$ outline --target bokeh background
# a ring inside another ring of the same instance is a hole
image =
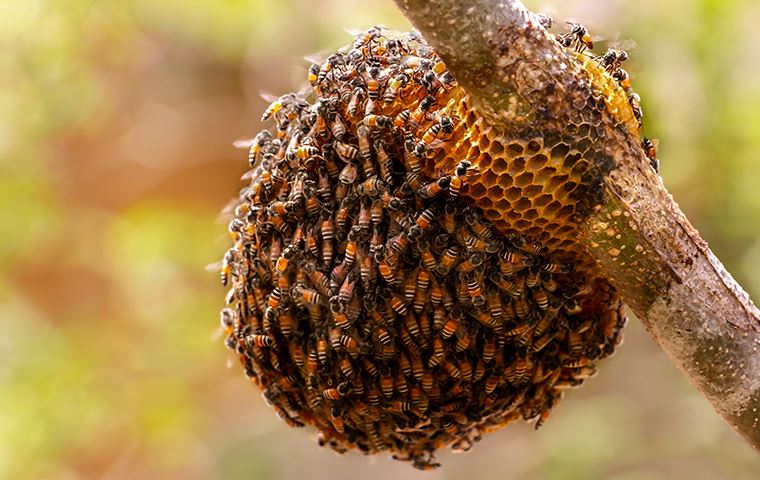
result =
[[[351,40],[343,29],[381,24],[400,30],[409,26],[390,0],[264,1],[98,0],[0,0],[0,373],[0,479],[154,478],[211,479],[456,479],[545,479],[758,478],[760,458],[736,437],[670,363],[633,318],[622,347],[583,388],[570,393],[539,433],[523,424],[489,435],[467,455],[442,454],[444,467],[431,475],[385,458],[341,457],[317,447],[314,433],[293,430],[278,421],[227,354],[217,328],[224,292],[216,274],[203,268],[221,257],[229,240],[217,214],[240,187],[247,154],[232,147],[233,140],[253,136],[260,128],[261,90],[279,94],[300,87],[306,77],[304,55],[337,48]],[[527,2],[530,7],[583,22],[599,37],[636,44],[627,67],[643,100],[646,135],[659,138],[663,181],[721,259],[755,298],[760,298],[760,58],[760,5],[754,0],[609,0],[557,1],[547,3]]]

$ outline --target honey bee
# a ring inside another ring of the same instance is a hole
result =
[[[374,175],[363,182],[358,186],[357,190],[360,195],[366,196],[372,198],[378,197],[379,195],[385,191],[385,183]]]
[[[380,83],[378,78],[380,74],[379,67],[375,66],[371,66],[367,71],[367,76],[366,80],[367,92],[369,100],[374,103],[379,97]]]
[[[318,81],[320,70],[320,65],[316,63],[312,63],[309,68],[308,75],[308,79],[310,83],[313,87],[318,87]]]
[[[441,277],[444,277],[457,263],[460,257],[461,251],[460,247],[456,245],[450,247],[445,251],[441,257],[440,262],[435,266],[434,272]]]
[[[374,143],[374,147],[377,157],[377,162],[381,177],[386,184],[391,185],[393,182],[392,172],[393,162],[386,150],[382,141],[377,141]]]
[[[365,94],[365,90],[363,86],[356,86],[353,90],[351,96],[348,103],[346,112],[348,116],[353,118],[357,116],[361,107],[362,101]]]
[[[245,337],[244,340],[245,344],[250,348],[254,346],[261,348],[270,348],[275,346],[275,342],[274,338],[268,335],[262,334],[252,334]]]
[[[410,171],[414,173],[419,173],[421,169],[421,164],[420,160],[422,156],[417,154],[417,145],[415,144],[413,136],[409,135],[405,141],[404,155],[404,159]]]
[[[222,266],[220,275],[221,279],[221,282],[224,287],[227,287],[232,271],[235,260],[235,253],[234,249],[229,249],[225,254],[222,262]]]
[[[333,236],[334,230],[333,228],[334,224],[332,216],[326,215],[321,223],[320,231],[322,236],[322,251],[324,266],[327,270],[331,266],[333,257]]]
[[[290,245],[282,251],[282,253],[277,260],[276,265],[276,269],[282,276],[290,265],[290,261],[294,258],[296,254],[296,250]]]
[[[659,161],[656,155],[657,143],[658,141],[655,139],[651,140],[645,136],[642,142],[642,146],[653,170],[657,173],[659,172]]]
[[[585,26],[576,23],[566,22],[569,26],[570,32],[559,36],[558,41],[565,47],[570,47],[574,46],[575,50],[580,53],[587,49],[593,49],[593,41]]]
[[[450,182],[449,190],[452,197],[458,197],[462,186],[468,173],[472,166],[471,162],[467,160],[461,160],[455,169],[455,173]]]
[[[387,116],[371,114],[364,117],[361,124],[371,128],[390,128],[393,124],[393,119]]]
[[[302,145],[295,149],[295,154],[297,158],[301,159],[305,159],[320,155],[320,148],[312,145]]]
[[[360,153],[358,149],[349,144],[344,143],[340,142],[334,142],[333,145],[334,150],[343,161],[349,164],[360,159]],[[343,182],[346,183],[354,183],[352,182]]]
[[[643,112],[641,106],[641,99],[639,95],[635,93],[631,92],[628,96],[628,100],[630,105],[632,109],[633,114],[639,125],[640,128],[642,124]]]
[[[423,198],[429,199],[435,197],[450,187],[451,176],[443,176],[437,180],[429,183],[425,185],[419,190],[418,194]]]
[[[326,61],[322,65],[317,76],[317,84],[321,86],[324,82],[327,76],[332,70],[334,68],[340,65],[345,65],[345,61],[342,54],[338,53],[333,53],[335,54],[330,55]]]
[[[339,112],[333,112],[329,120],[330,129],[337,140],[342,141],[345,136],[346,132],[346,128],[338,113]]]
[[[454,129],[454,124],[451,118],[447,116],[441,116],[439,122],[430,127],[424,134],[422,138],[422,143],[431,144],[437,140],[442,139],[452,133]]]
[[[542,13],[536,13],[535,16],[541,26],[548,30],[553,27],[553,19],[549,15]]]
[[[432,368],[438,365],[440,365],[445,357],[445,353],[443,340],[441,336],[434,336],[432,345],[433,349],[431,356],[428,361],[428,367]],[[423,390],[425,387],[423,384]]]
[[[621,65],[624,62],[628,59],[628,53],[622,50],[608,49],[604,55],[598,56],[595,58],[600,65],[605,68],[608,73],[613,74]]]
[[[284,98],[286,96],[283,96],[273,101],[272,101],[265,111],[261,118],[261,122],[264,122],[271,118],[279,112],[283,107],[285,101]]]
[[[350,388],[348,383],[341,383],[335,388],[330,388],[323,390],[322,395],[325,399],[332,400],[338,400],[350,392]]]
[[[629,75],[627,71],[621,68],[617,68],[613,73],[613,77],[625,91],[631,90],[631,83]]]
[[[393,103],[396,99],[399,93],[411,80],[410,74],[403,72],[396,76],[393,80],[391,80],[385,90],[383,97],[383,102],[385,105],[389,105]]]

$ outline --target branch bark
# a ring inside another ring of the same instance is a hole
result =
[[[711,403],[717,412],[756,449],[760,451],[760,313],[692,226],[647,163],[637,128],[630,128],[630,119],[616,111],[622,100],[611,99],[600,114],[604,133],[593,138],[593,175],[585,192],[589,212],[576,223],[577,248],[595,262],[668,356]],[[537,19],[517,0],[397,0],[397,4],[443,59],[479,111],[492,125],[516,131],[530,123],[541,132],[561,131],[564,122],[586,114],[578,107],[602,88],[601,80],[576,56],[564,49],[541,27]]]

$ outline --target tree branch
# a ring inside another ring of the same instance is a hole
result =
[[[586,259],[617,289],[660,346],[730,425],[756,449],[760,451],[760,353],[760,313],[743,290],[732,278],[680,210],[649,165],[624,91],[592,61],[559,45],[518,0],[396,0],[400,8],[437,51],[488,124],[503,130],[506,136],[563,134],[570,124],[592,123],[590,150],[577,162],[589,162],[577,200],[587,207],[574,220],[573,243],[569,249]]]

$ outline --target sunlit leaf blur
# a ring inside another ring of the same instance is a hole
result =
[[[308,64],[301,57],[348,43],[344,29],[382,24],[401,31],[409,26],[391,1],[232,1],[201,2],[130,0],[5,0],[0,7],[0,247],[0,478],[348,479],[353,478],[538,478],[547,479],[756,478],[760,459],[739,440],[668,361],[634,318],[616,357],[602,364],[599,376],[567,397],[539,433],[522,424],[488,436],[467,455],[442,454],[444,468],[430,475],[384,458],[340,457],[317,447],[313,433],[291,429],[277,420],[225,350],[217,325],[224,294],[217,275],[203,268],[221,258],[229,240],[217,214],[240,187],[247,154],[232,147],[233,140],[256,134],[264,103],[258,92],[280,93],[301,87]],[[646,135],[660,139],[661,174],[668,188],[726,266],[755,298],[760,298],[760,158],[760,4],[751,0],[643,1],[528,1],[529,7],[582,22],[604,42],[636,40],[627,68],[643,101]]]

